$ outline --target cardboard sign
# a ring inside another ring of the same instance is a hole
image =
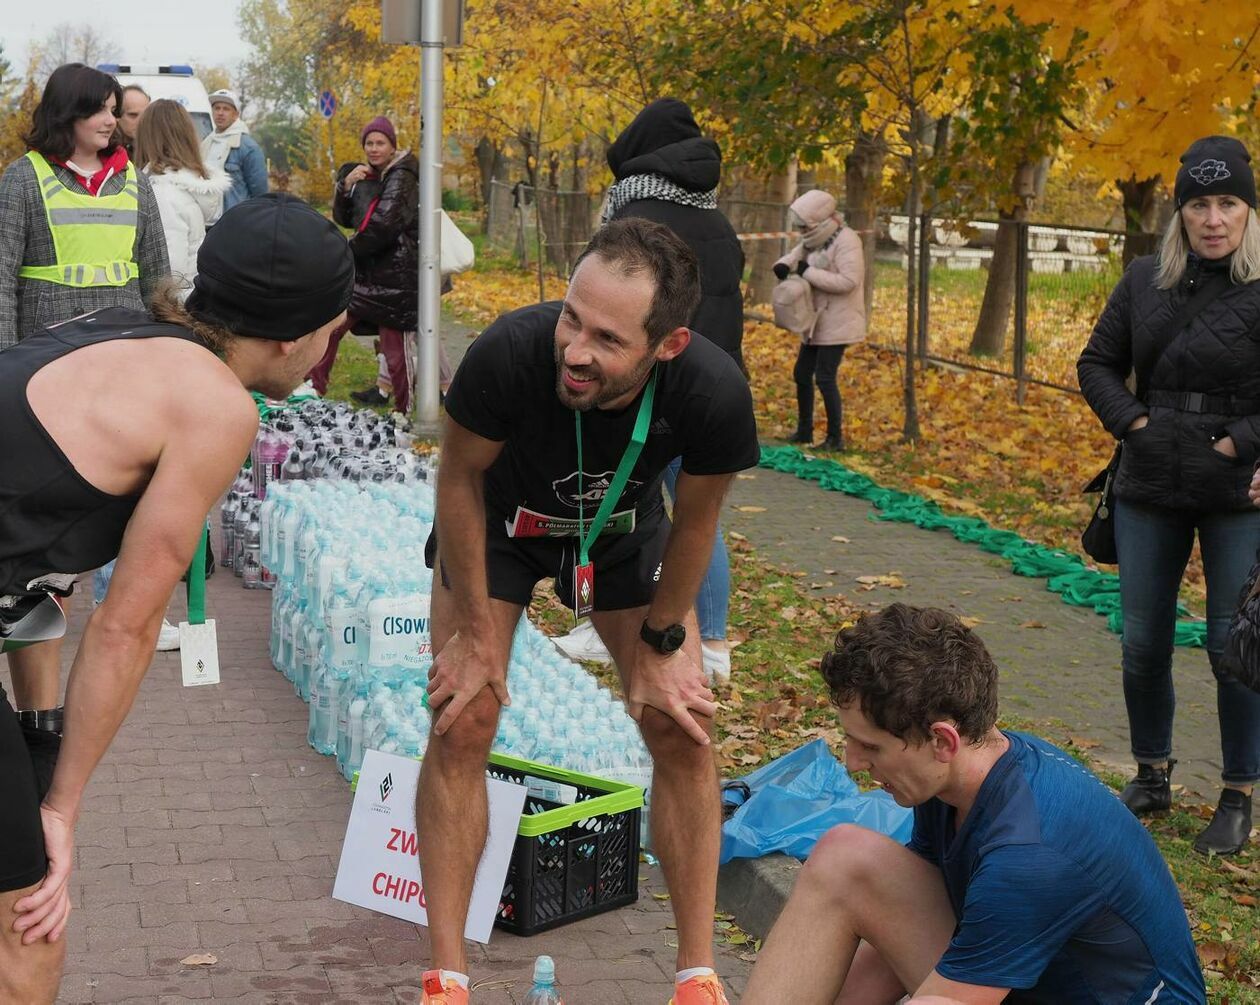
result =
[[[215,619],[207,619],[204,623],[196,624],[181,622],[179,626],[182,677],[184,686],[196,686],[220,683],[220,675],[217,648],[217,633]]]
[[[427,914],[417,854],[417,829],[423,829],[423,817],[417,823],[414,814],[420,762],[370,749],[365,753],[333,889],[333,898],[426,926]],[[526,787],[494,779],[486,778],[489,807],[489,831],[476,874],[464,934],[467,939],[488,943],[500,901],[526,795]]]

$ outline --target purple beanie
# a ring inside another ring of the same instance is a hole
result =
[[[386,116],[378,116],[370,121],[363,129],[361,133],[361,144],[366,142],[367,136],[373,132],[381,133],[389,140],[392,146],[397,147],[397,140],[394,126]]]

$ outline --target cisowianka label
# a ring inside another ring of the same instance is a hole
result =
[[[431,655],[432,648],[429,623],[430,597],[418,594],[399,597],[374,599],[368,605],[369,634],[368,663],[374,666],[403,666],[418,669]]]

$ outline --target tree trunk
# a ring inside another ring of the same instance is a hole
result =
[[[755,240],[746,246],[750,274],[748,298],[753,303],[767,303],[770,299],[772,290],[777,281],[772,270],[773,264],[780,256],[780,242],[776,240]],[[786,217],[786,206],[792,202],[796,193],[796,165],[794,159],[783,174],[771,176],[766,179],[764,201],[785,207],[782,216]]]
[[[974,355],[997,356],[1004,352],[1006,335],[1015,294],[1015,281],[1018,251],[1018,223],[1026,221],[1029,209],[1036,195],[1036,163],[1024,162],[1016,168],[1013,183],[1016,202],[1013,210],[1002,210],[983,300],[968,352]]]
[[[483,231],[488,224],[492,196],[492,181],[503,180],[506,173],[506,161],[499,146],[484,136],[478,140],[475,149],[475,155],[478,168],[483,217]]]
[[[916,444],[920,436],[915,383],[915,359],[917,347],[916,327],[918,303],[917,298],[917,262],[919,241],[925,238],[917,231],[922,197],[917,138],[912,136],[910,140],[909,171],[910,179],[907,200],[908,234],[907,242],[908,264],[906,272],[906,330],[903,391],[904,409],[903,442]]]
[[[878,203],[881,192],[883,169],[888,153],[887,145],[882,135],[858,132],[852,149],[845,159],[845,222],[861,237],[864,254],[864,305],[868,329],[872,310],[875,275],[875,256]]]
[[[1155,253],[1159,244],[1158,223],[1160,175],[1140,180],[1132,176],[1127,180],[1117,180],[1116,185],[1122,195],[1126,235],[1123,256],[1123,265],[1127,267],[1134,257]]]

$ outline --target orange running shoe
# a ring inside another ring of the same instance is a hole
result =
[[[676,984],[675,995],[670,1001],[669,1005],[729,1005],[719,978],[714,974],[689,978],[685,983]]]
[[[443,984],[440,970],[425,971],[422,977],[422,990],[421,1005],[469,1005],[469,992],[453,980],[448,980]],[[699,1002],[704,999],[695,999]]]

